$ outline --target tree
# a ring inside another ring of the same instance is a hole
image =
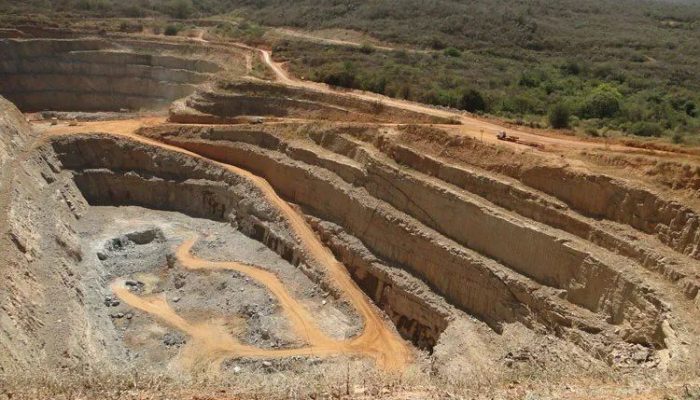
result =
[[[408,100],[412,99],[412,90],[410,85],[405,83],[404,83],[399,90],[399,96],[404,99]]]
[[[582,72],[582,68],[580,64],[578,62],[571,60],[569,60],[561,66],[561,70],[565,73],[569,75],[578,75]]]
[[[486,109],[486,102],[484,98],[481,93],[474,89],[470,89],[465,91],[460,100],[460,106],[461,108],[470,112],[485,111]]]
[[[354,65],[350,62],[346,62],[341,65],[333,65],[328,68],[317,73],[317,79],[332,86],[335,86],[351,88],[357,88],[357,77]]]
[[[364,54],[369,54],[367,55],[374,53],[375,49],[371,44],[367,43],[364,43],[360,46],[359,51]]]
[[[620,111],[620,103],[622,96],[619,91],[610,85],[602,84],[592,91],[586,98],[579,111],[580,116],[586,118],[609,118],[614,116]]]
[[[550,124],[553,128],[558,129],[567,128],[569,125],[570,111],[568,107],[562,103],[558,103],[553,106],[549,109],[548,119]]]
[[[652,122],[647,122],[641,121],[632,125],[631,130],[630,128],[631,133],[637,136],[650,137],[659,137],[663,133],[663,129],[658,123]]]
[[[178,33],[180,29],[179,28],[177,25],[169,24],[171,25],[167,25],[164,31],[164,34],[167,36],[176,36]]]

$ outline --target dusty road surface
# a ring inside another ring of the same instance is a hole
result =
[[[296,334],[306,342],[304,346],[292,349],[262,349],[242,344],[216,324],[211,322],[197,323],[190,322],[178,315],[167,302],[164,296],[139,297],[131,292],[124,284],[123,280],[114,281],[111,289],[124,301],[131,306],[147,313],[188,335],[193,342],[189,351],[182,360],[185,365],[196,365],[208,360],[217,368],[226,358],[277,358],[297,356],[307,356],[324,357],[346,354],[368,356],[376,360],[379,365],[388,370],[400,370],[410,361],[410,355],[403,341],[386,328],[384,321],[374,317],[374,310],[370,307],[361,307],[367,300],[359,297],[351,297],[365,319],[365,326],[363,331],[358,337],[343,341],[335,341],[323,333],[316,324],[316,318],[289,294],[284,285],[274,274],[252,265],[247,265],[237,262],[215,262],[204,260],[192,255],[191,250],[197,239],[191,239],[184,242],[177,250],[177,259],[189,270],[228,270],[240,272],[266,287],[277,299],[289,319]],[[353,293],[355,284],[340,281],[339,286],[347,293]]]
[[[345,268],[320,241],[306,222],[288,203],[279,197],[267,181],[239,167],[222,163],[217,163],[227,170],[243,177],[253,183],[284,216],[296,238],[317,262],[326,269],[329,281],[343,294],[361,317],[364,324],[360,335],[348,341],[333,341],[320,331],[313,316],[285,290],[284,284],[273,274],[252,266],[234,262],[211,262],[199,259],[189,254],[195,239],[186,241],[177,251],[178,259],[188,268],[195,270],[234,270],[247,275],[269,289],[277,298],[290,320],[295,331],[309,346],[296,349],[278,350],[264,350],[240,344],[232,337],[223,333],[216,326],[191,323],[178,316],[162,297],[140,298],[128,291],[120,280],[111,285],[115,293],[127,303],[138,309],[151,314],[192,337],[199,345],[191,356],[200,360],[204,353],[217,366],[226,358],[237,357],[257,357],[262,358],[287,357],[298,355],[331,356],[341,354],[366,355],[376,360],[377,364],[386,370],[402,370],[410,361],[412,356],[408,344],[389,327],[376,308],[352,279]],[[203,158],[198,154],[137,135],[135,131],[141,127],[156,125],[163,120],[154,116],[140,119],[86,123],[80,126],[52,126],[47,129],[42,142],[54,137],[92,132],[117,136],[178,152],[197,158]]]

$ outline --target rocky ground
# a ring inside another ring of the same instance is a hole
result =
[[[187,343],[187,338],[180,332],[161,325],[150,315],[131,308],[111,292],[110,284],[117,279],[123,279],[130,290],[140,296],[164,296],[178,314],[192,321],[223,318],[229,334],[239,337],[242,342],[262,348],[282,348],[295,346],[297,339],[291,333],[275,299],[263,287],[238,272],[208,271],[190,271],[179,266],[175,260],[174,249],[186,238],[196,233],[202,237],[193,251],[199,256],[213,260],[234,260],[263,266],[281,277],[295,296],[304,299],[304,303],[318,316],[333,337],[342,338],[350,337],[357,332],[358,323],[335,306],[329,297],[303,274],[268,248],[242,234],[227,224],[185,217],[181,214],[162,212],[130,207],[92,207],[81,221],[79,234],[83,240],[83,248],[94,253],[88,255],[86,262],[98,260],[94,270],[102,272],[97,280],[104,283],[102,288],[93,290],[102,292],[104,299],[88,306],[96,312],[110,317],[118,334],[116,342],[106,344],[111,348],[123,348],[125,361],[145,367],[168,368]],[[260,361],[239,365],[235,362],[227,362],[226,367],[240,372],[245,364],[249,368],[260,368]]]

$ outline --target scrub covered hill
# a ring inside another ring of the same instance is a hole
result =
[[[547,115],[558,111],[574,115],[570,121],[593,135],[612,129],[643,135],[675,135],[677,141],[698,132],[700,108],[700,3],[672,2],[591,0],[527,1],[508,0],[497,4],[487,0],[458,1],[382,0],[373,2],[321,0],[279,1],[242,1],[235,2],[243,8],[243,14],[262,24],[295,27],[306,30],[341,28],[361,31],[386,42],[432,50],[428,54],[401,51],[387,52],[365,46],[359,49],[337,48],[290,41],[279,45],[277,53],[290,58],[294,70],[309,78],[415,100],[545,123]]]
[[[363,89],[406,99],[488,113],[535,126],[571,127],[590,135],[634,134],[640,136],[667,136],[677,142],[699,142],[700,137],[700,4],[688,1],[596,0],[506,0],[496,4],[488,0],[440,0],[428,2],[417,0],[340,1],[336,0],[145,0],[126,2],[112,0],[0,1],[0,12],[6,16],[29,12],[42,13],[48,17],[64,16],[197,18],[214,16],[223,22],[230,18],[235,28],[224,22],[218,31],[249,40],[251,30],[259,37],[265,31],[259,26],[285,26],[305,30],[348,29],[362,32],[397,48],[393,51],[367,45],[359,47],[334,46],[293,38],[273,41],[276,59],[289,59],[291,70],[300,76],[334,85]],[[239,16],[254,23],[240,22]]]

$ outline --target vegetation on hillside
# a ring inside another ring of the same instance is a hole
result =
[[[230,12],[236,5],[234,1],[220,0],[131,0],[127,1],[115,0],[27,0],[20,1],[10,0],[0,0],[0,13],[7,14],[32,12],[53,16],[64,14],[73,14],[77,13],[99,17],[127,17],[136,18],[160,16],[182,19],[206,16]]]
[[[40,12],[50,16],[76,12],[96,16],[118,16],[137,17],[160,16],[182,19],[223,14],[250,19],[248,23],[223,23],[216,27],[216,33],[253,42],[261,41],[264,31],[261,25],[288,26],[309,30],[331,28],[355,29],[395,46],[395,51],[375,48],[368,44],[358,47],[332,46],[295,39],[283,40],[274,44],[275,57],[290,60],[290,67],[299,76],[335,85],[362,89],[397,97],[481,113],[489,113],[536,126],[571,127],[593,135],[614,131],[645,136],[667,135],[681,142],[690,135],[700,134],[700,5],[691,1],[615,0],[510,0],[496,4],[489,0],[439,0],[428,2],[417,0],[340,1],[336,0],[140,0],[125,2],[114,0],[30,0],[22,2],[0,0],[1,14]]]
[[[283,8],[281,1],[269,0],[258,2],[241,2],[249,16],[267,24],[290,26],[306,29],[338,28],[357,29],[396,45],[431,50],[427,52],[400,51],[362,51],[348,47],[332,47],[297,41],[283,41],[276,46],[277,54],[290,60],[292,70],[307,78],[434,104],[490,113],[538,125],[573,126],[594,135],[610,130],[647,136],[699,134],[700,121],[700,5],[680,2],[590,0],[586,1],[511,1],[497,7],[487,0],[422,2],[413,0],[366,2],[296,1],[294,7]],[[464,102],[465,94],[473,97],[476,92],[485,100],[483,106]],[[552,121],[552,110],[568,110],[569,118]]]

